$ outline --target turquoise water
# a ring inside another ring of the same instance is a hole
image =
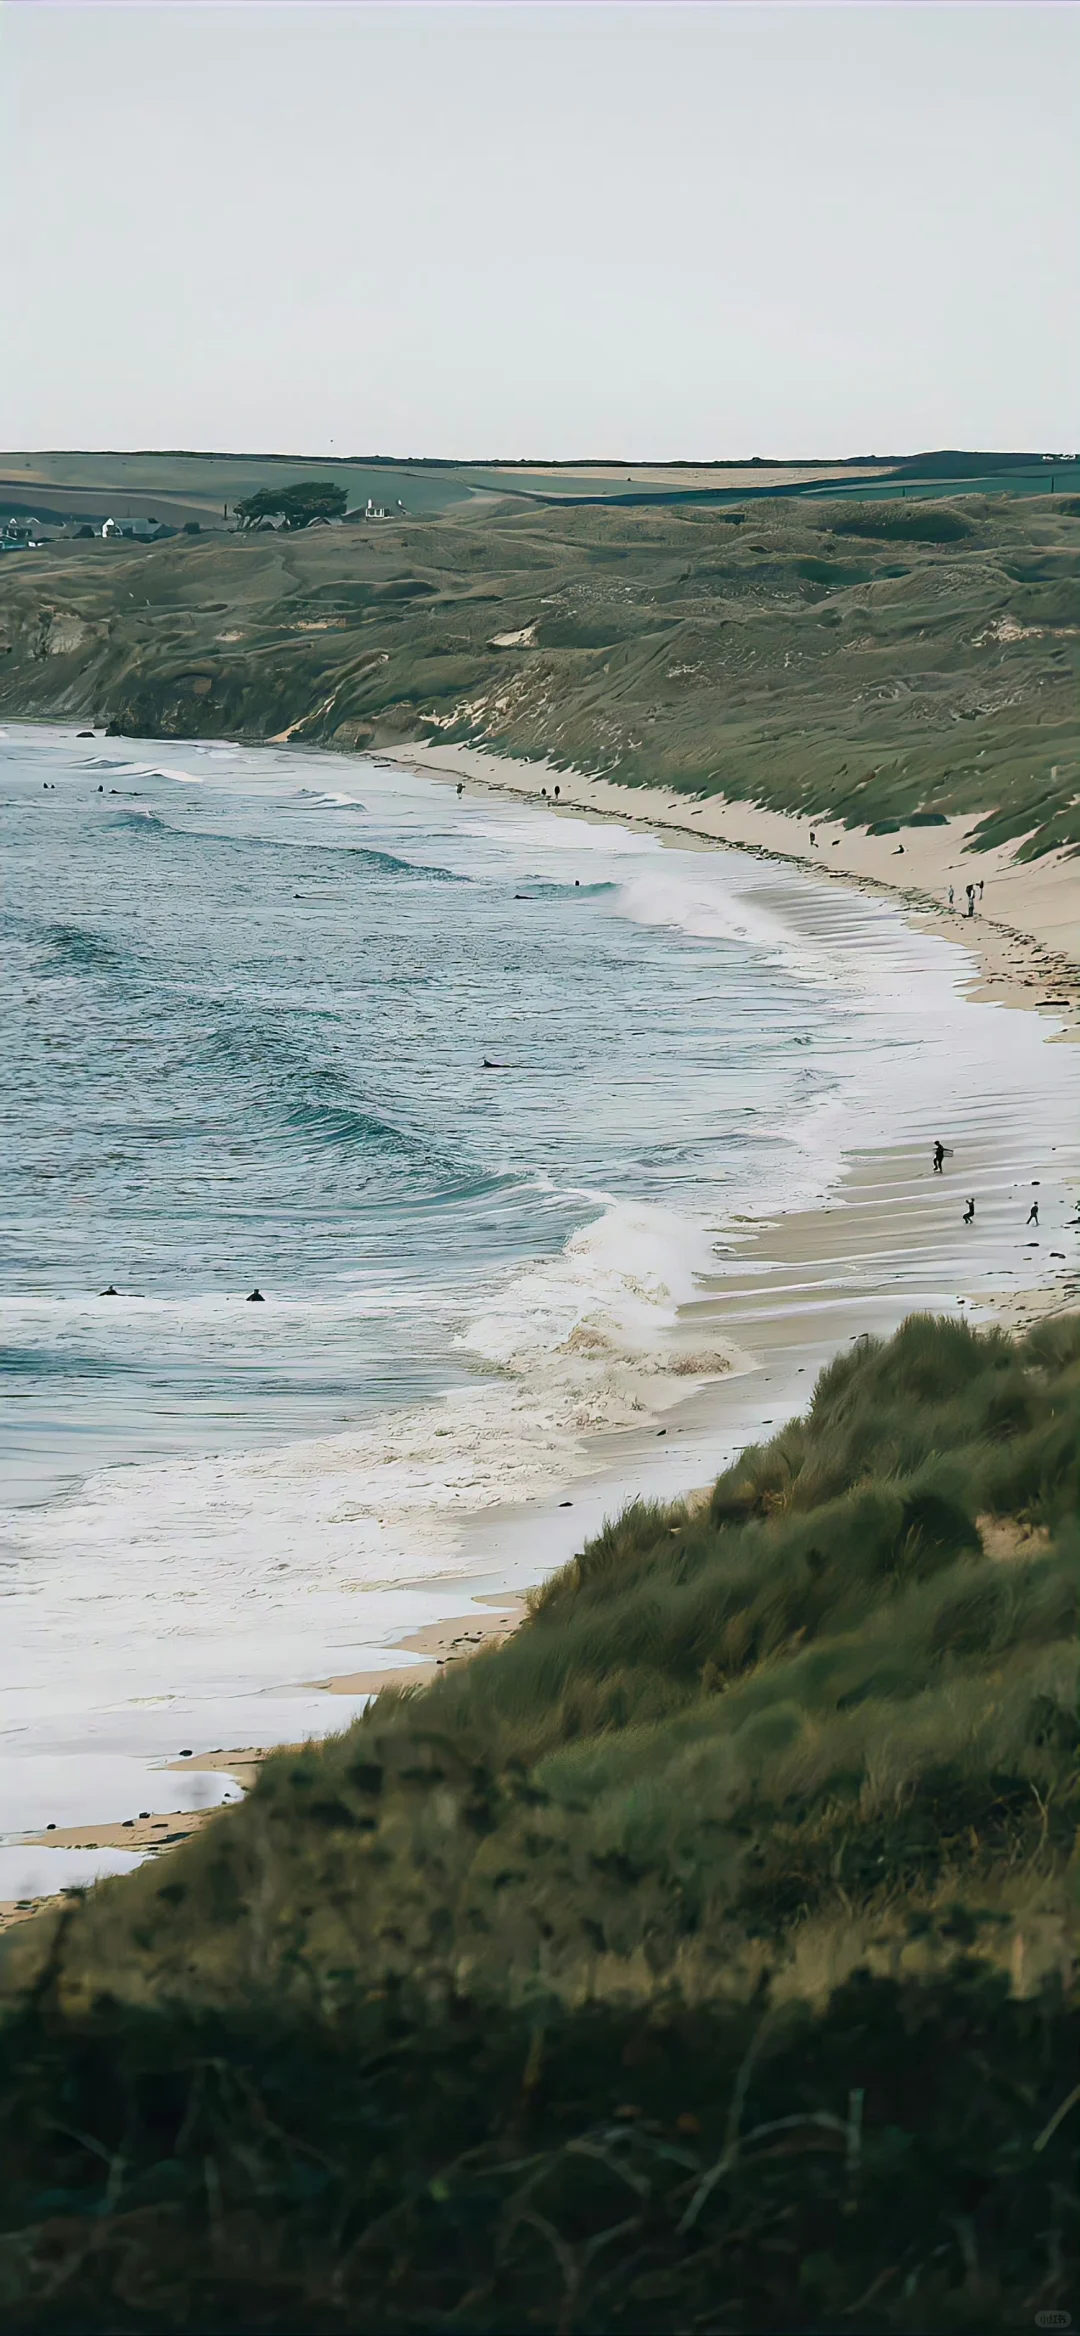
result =
[[[475,1515],[552,1497],[595,1469],[593,1438],[637,1433],[715,1374],[719,1359],[679,1312],[759,1221],[834,1193],[845,1154],[985,1122],[987,1099],[1006,1134],[1059,1111],[1075,1050],[1050,1048],[1035,1018],[964,1002],[964,951],[912,931],[890,906],[749,855],[665,848],[650,834],[476,793],[367,762],[294,751],[78,739],[71,729],[11,727],[0,738],[0,808],[5,866],[0,1043],[4,1233],[0,1270],[0,1579],[5,1599],[0,1830],[173,1808],[215,1785],[159,1766],[185,1746],[271,1742],[346,1720],[313,1683],[376,1662],[381,1645],[461,1598]]]

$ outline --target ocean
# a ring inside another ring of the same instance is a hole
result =
[[[0,738],[3,896],[0,1572],[5,1601],[0,1831],[101,1820],[230,1791],[217,1778],[160,1772],[183,1748],[266,1743],[345,1723],[317,1682],[370,1664],[409,1623],[457,1608],[446,1581],[474,1567],[467,1521],[498,1506],[547,1498],[588,1473],[595,1438],[629,1437],[708,1381],[720,1363],[679,1314],[755,1225],[833,1194],[850,1151],[933,1136],[988,1092],[1003,1125],[1058,1108],[1062,1071],[1036,1018],[968,1002],[962,949],[912,930],[891,906],[750,855],[667,847],[649,833],[486,795],[377,763],[296,750],[79,738],[72,727],[10,726]]]

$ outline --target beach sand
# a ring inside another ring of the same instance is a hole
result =
[[[869,1328],[879,1334],[921,1307],[964,1306],[972,1319],[1016,1328],[1080,1305],[1080,1232],[1073,1223],[1080,1172],[1080,1131],[1058,1131],[1059,1141],[1018,1128],[1002,1140],[992,1093],[951,1136],[961,1140],[963,1164],[934,1177],[925,1144],[902,1144],[849,1158],[842,1181],[825,1206],[732,1227],[724,1267],[680,1315],[688,1355],[708,1347],[731,1357],[728,1374],[702,1383],[657,1426],[590,1439],[592,1474],[537,1501],[462,1522],[477,1559],[468,1612],[460,1612],[461,1577],[446,1586],[453,1613],[396,1643],[384,1667],[319,1681],[329,1697],[357,1698],[389,1686],[421,1684],[513,1631],[525,1610],[524,1587],[568,1558],[628,1494],[677,1499],[800,1407],[825,1361]],[[1030,866],[1016,860],[1015,847],[964,856],[975,819],[951,820],[946,827],[903,831],[903,869],[897,870],[896,841],[815,821],[812,848],[809,820],[715,797],[697,805],[656,790],[624,789],[539,763],[523,764],[468,748],[417,746],[377,757],[529,801],[559,783],[561,812],[622,821],[701,848],[725,846],[781,859],[894,900],[911,920],[972,952],[971,995],[1067,1017],[1066,1035],[1080,1032],[1080,969],[1075,962],[1080,914],[1080,860],[1057,853]],[[26,1836],[34,1846],[165,1851],[205,1826],[218,1808]],[[170,1766],[224,1771],[248,1790],[276,1745],[211,1750]],[[955,1226],[967,1192],[981,1191],[965,1287],[955,1288]],[[949,913],[943,899],[950,881],[962,902],[965,882],[982,879],[986,891],[974,918]],[[1044,1221],[1035,1240],[1022,1222],[1035,1171]],[[43,1898],[26,1907],[0,1903],[0,1932],[42,1909]]]
[[[712,795],[700,801],[673,797],[668,790],[622,786],[540,761],[526,762],[468,747],[435,743],[379,752],[373,757],[530,801],[560,786],[557,811],[615,820],[695,845],[720,845],[780,859],[897,901],[916,926],[958,942],[976,954],[980,969],[971,986],[971,995],[1036,1008],[1067,1001],[1075,1035],[1080,1034],[1080,855],[1057,851],[1031,863],[1018,859],[1021,838],[987,852],[966,849],[982,815],[949,818],[944,825],[873,837],[866,830]],[[963,914],[967,882],[985,885],[973,918]],[[951,912],[946,897],[951,882],[956,898]]]

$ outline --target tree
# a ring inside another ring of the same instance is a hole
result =
[[[234,506],[242,528],[249,527],[263,518],[282,518],[288,528],[304,527],[316,519],[343,518],[347,505],[347,492],[332,481],[297,481],[284,488],[266,488]]]

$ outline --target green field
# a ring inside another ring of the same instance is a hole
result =
[[[429,515],[472,500],[473,485],[454,471],[369,462],[318,462],[283,456],[168,453],[0,453],[0,517],[11,511],[31,510],[43,518],[133,516],[157,518],[177,526],[192,518],[208,529],[225,531],[225,511],[262,488],[308,476],[332,479],[346,490],[350,509],[362,508],[369,498],[379,504],[404,502],[408,510]]]
[[[99,722],[139,735],[268,737],[281,732],[347,750],[439,736],[694,794],[716,791],[865,824],[921,812],[982,812],[984,844],[1022,835],[1029,854],[1080,840],[1080,495],[983,492],[956,496],[762,496],[759,500],[572,507],[493,499],[424,516],[274,535],[179,538],[153,546],[73,541],[0,558],[0,710]]]
[[[947,454],[854,463],[811,464],[764,461],[655,465],[616,461],[562,464],[414,461],[375,457],[327,458],[159,450],[155,452],[0,451],[0,517],[31,511],[47,523],[122,515],[150,517],[176,526],[197,518],[203,527],[223,530],[236,503],[262,489],[306,477],[330,478],[345,490],[350,510],[362,509],[368,500],[425,517],[495,497],[555,505],[580,502],[662,506],[687,503],[704,509],[742,496],[832,495],[850,492],[844,469],[868,476],[865,490],[873,496],[900,497],[998,491],[1027,495],[1080,490],[1080,463],[1034,455]]]
[[[1071,2301],[1077,2014],[1067,1983],[1076,1918],[1078,1499],[1080,1320],[1047,1322],[1020,1341],[919,1317],[885,1345],[865,1339],[821,1375],[808,1414],[738,1460],[701,1503],[632,1507],[546,1584],[516,1638],[418,1691],[385,1695],[337,1742],[273,1758],[251,1796],[171,1856],[15,1932],[1,1964],[0,2287],[17,2328],[462,2331],[478,2336],[650,2336],[650,2331],[1006,2330]]]

